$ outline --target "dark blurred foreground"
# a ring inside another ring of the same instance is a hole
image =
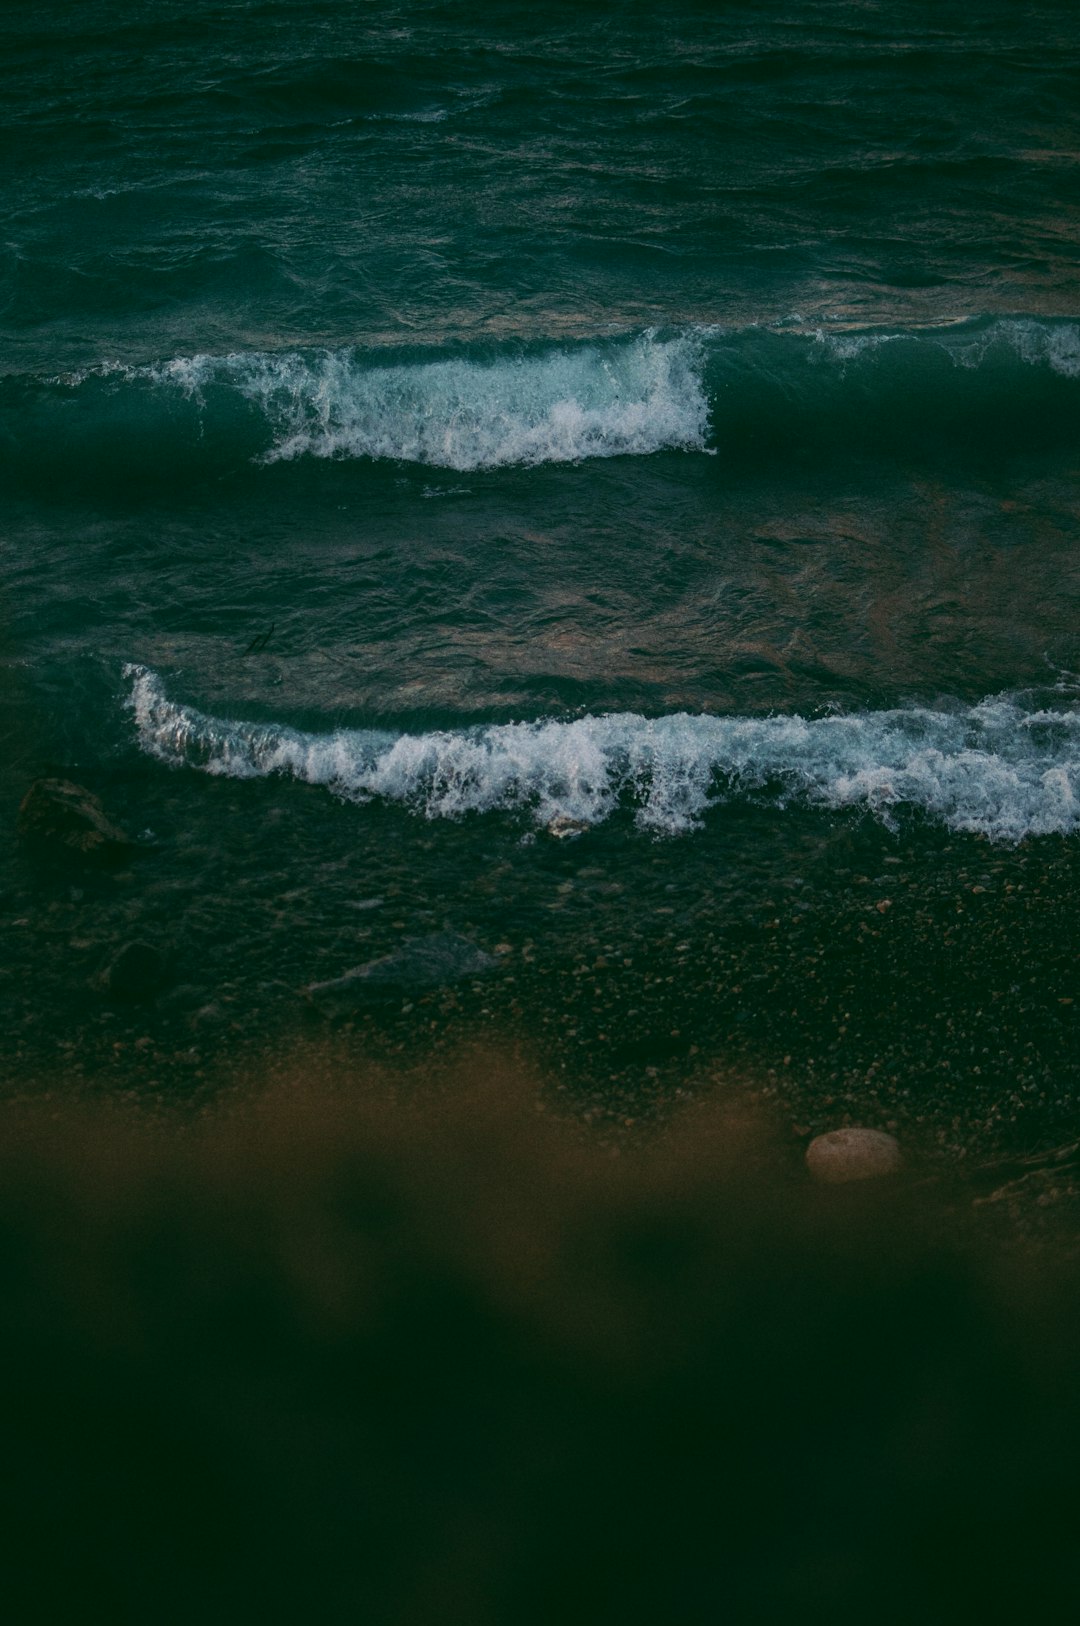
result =
[[[762,1127],[698,1109],[647,1150],[601,1151],[536,1112],[535,1083],[485,1059],[406,1093],[383,1077],[343,1078],[303,1057],[271,1095],[183,1132],[106,1112],[62,1121],[9,1111],[0,1159],[0,1288],[5,1407],[0,1519],[5,1617],[12,1622],[360,1621],[379,1626],[552,1626],[552,1622],[955,1621],[1032,1618],[1070,1596],[1077,1583],[1079,1268],[1063,1250],[974,1245],[948,1195],[911,1179],[818,1190]]]

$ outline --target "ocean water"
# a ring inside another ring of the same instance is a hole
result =
[[[140,1089],[197,1094],[228,1047],[283,1041],[309,1018],[303,988],[447,929],[497,954],[497,975],[356,1012],[355,1043],[377,1053],[448,1049],[478,1035],[525,1048],[591,1114],[613,1123],[736,1076],[808,1126],[868,1118],[956,1150],[1007,1132],[1033,1141],[1076,1122],[1075,960],[1080,819],[1080,112],[1080,21],[1074,4],[888,5],[523,4],[90,1],[8,13],[0,26],[8,149],[0,258],[0,793],[9,827],[34,775],[63,773],[96,791],[145,850],[120,873],[76,875],[7,844],[0,869],[6,1087],[43,1068],[81,1086],[118,1068]],[[154,1000],[115,1008],[94,987],[102,964],[128,939],[158,946],[169,970]]]

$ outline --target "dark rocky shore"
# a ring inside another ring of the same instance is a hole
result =
[[[475,826],[436,826],[418,842],[415,820],[321,800],[314,815],[303,788],[204,784],[196,819],[181,779],[97,777],[103,796],[71,778],[45,778],[23,795],[0,890],[0,973],[8,1015],[0,1037],[0,1076],[6,1101],[126,1099],[177,1118],[204,1112],[245,1080],[271,1078],[298,1046],[327,1035],[344,1063],[435,1073],[477,1045],[519,1058],[544,1081],[538,1102],[614,1148],[639,1139],[695,1099],[763,1103],[797,1153],[813,1135],[853,1122],[894,1132],[928,1177],[968,1170],[978,1199],[1010,1185],[1001,1212],[1019,1205],[1077,1222],[1071,1159],[1055,1156],[1078,1136],[1075,930],[1080,884],[1075,844],[1054,838],[1009,849],[925,829],[896,836],[863,816],[840,826],[807,816],[792,845],[792,813],[784,813],[785,866],[752,873],[748,854],[760,864],[760,818],[744,853],[735,812],[723,847],[688,863],[688,843],[598,841],[592,833],[542,832],[500,857]]]

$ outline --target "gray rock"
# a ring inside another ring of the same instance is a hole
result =
[[[86,857],[119,858],[127,857],[139,845],[108,817],[99,798],[84,787],[65,779],[43,778],[33,782],[23,799],[18,813],[17,830],[22,838],[37,845]]]
[[[395,952],[348,971],[338,978],[309,985],[303,992],[326,1015],[344,1014],[380,1000],[390,1000],[488,973],[498,965],[499,960],[459,934],[447,931],[407,941]]]
[[[818,1182],[834,1184],[882,1177],[898,1173],[903,1166],[903,1158],[897,1139],[884,1132],[866,1128],[848,1127],[817,1136],[807,1148],[806,1161],[810,1173]]]
[[[164,955],[151,944],[141,941],[134,941],[124,945],[105,966],[97,980],[101,989],[114,997],[129,1000],[142,1000],[152,998],[166,981],[167,967]]]

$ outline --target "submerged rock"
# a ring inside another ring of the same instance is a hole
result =
[[[86,788],[71,781],[57,778],[41,778],[32,783],[19,808],[17,830],[22,838],[37,845],[90,857],[119,858],[128,856],[139,845],[108,817],[99,798]]]
[[[903,1167],[903,1158],[898,1141],[886,1132],[866,1128],[850,1127],[817,1136],[807,1148],[806,1161],[809,1171],[814,1178],[824,1183],[842,1183],[893,1175]]]
[[[446,931],[406,942],[395,952],[348,971],[338,978],[309,985],[303,992],[325,1015],[343,1014],[381,999],[391,999],[488,973],[499,964],[498,959],[457,933]]]
[[[547,834],[557,840],[564,840],[576,838],[590,830],[590,825],[585,821],[566,815],[557,815],[549,821],[546,827]]]
[[[133,941],[122,946],[100,973],[97,982],[104,992],[121,999],[140,1000],[151,998],[162,986],[166,980],[167,966],[164,955],[155,946],[143,941]]]

